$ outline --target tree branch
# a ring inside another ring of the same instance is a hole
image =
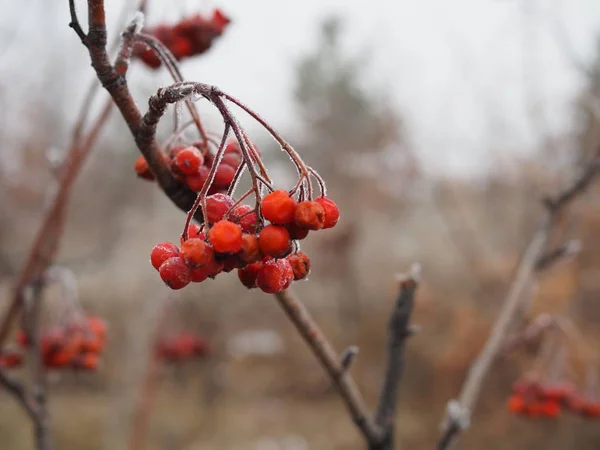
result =
[[[370,444],[370,450],[390,450],[394,448],[394,431],[393,422],[396,412],[398,389],[404,367],[404,357],[407,337],[411,336],[412,332],[409,326],[413,308],[415,294],[418,282],[420,269],[416,264],[409,276],[402,276],[397,300],[388,325],[387,361],[385,374],[380,393],[378,406],[375,415],[375,423],[384,432],[380,442]]]
[[[289,289],[274,295],[285,312],[311,350],[325,369],[339,392],[355,424],[368,442],[375,442],[379,440],[380,431],[371,418],[363,398],[350,374],[342,367],[340,358],[306,308]]]
[[[438,450],[444,450],[450,448],[457,439],[460,433],[469,426],[471,415],[479,397],[482,385],[492,365],[501,352],[508,333],[519,313],[521,304],[527,298],[525,294],[538,268],[551,232],[561,211],[589,186],[600,171],[600,159],[595,159],[588,165],[577,179],[554,197],[545,199],[546,212],[526,250],[518,267],[515,279],[511,286],[499,315],[492,329],[490,336],[469,370],[458,399],[449,402],[445,418],[442,426],[443,434],[438,444]]]

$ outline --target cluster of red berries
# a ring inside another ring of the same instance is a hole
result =
[[[230,23],[230,19],[222,13],[219,9],[215,9],[209,19],[198,14],[184,19],[173,25],[159,25],[152,28],[146,28],[144,32],[153,36],[162,42],[171,52],[177,60],[181,60],[190,57],[204,53],[210,48],[213,42],[217,37],[221,36],[226,26]],[[154,51],[141,44],[134,49],[133,54],[138,57],[148,66],[155,69],[161,67],[161,61]]]
[[[600,400],[596,399],[591,399],[578,392],[574,385],[567,383],[563,383],[543,384],[534,380],[522,380],[517,382],[513,385],[512,394],[507,403],[507,406],[510,412],[534,418],[540,417],[557,418],[563,409],[588,418],[600,418]]]
[[[288,288],[292,281],[304,279],[310,270],[310,260],[306,254],[298,250],[295,241],[304,239],[310,231],[332,228],[339,220],[339,209],[333,201],[322,196],[312,201],[298,201],[286,190],[276,190],[265,196],[260,206],[260,215],[250,205],[240,204],[236,206],[232,198],[224,194],[214,194],[206,198],[206,219],[209,227],[206,231],[196,225],[189,225],[187,241],[182,239],[181,248],[167,242],[156,245],[151,252],[151,263],[158,270],[163,281],[173,289],[180,289],[192,282],[201,282],[222,273],[238,269],[238,276],[243,285],[249,288],[257,287],[267,293],[276,293]],[[271,224],[264,225],[260,217],[267,219]]]
[[[42,332],[40,339],[40,348],[43,364],[46,368],[59,369],[65,369],[69,368],[89,370],[96,370],[99,363],[99,358],[105,346],[106,332],[106,325],[104,321],[94,316],[90,316],[82,323],[71,323]],[[22,352],[15,350],[5,350],[0,355],[0,367],[17,367],[21,365],[23,360]],[[30,344],[28,336],[23,330],[18,330],[15,339],[21,348],[27,348]]]
[[[214,162],[214,155],[207,149],[202,150],[202,144],[197,143],[187,146],[175,146],[170,149],[167,154],[161,154],[165,161],[170,167],[172,172],[180,181],[185,182],[190,189],[196,192],[201,190],[208,177],[211,168]],[[213,181],[208,194],[221,193],[226,193],[234,179],[235,174],[242,161],[241,151],[237,141],[230,141],[225,148],[223,156],[217,167]],[[151,181],[154,179],[147,162],[143,156],[139,156],[133,166],[138,177]]]
[[[207,339],[193,332],[182,332],[163,338],[158,341],[155,347],[155,355],[157,359],[170,363],[178,363],[195,358],[201,358],[207,356],[210,352],[210,346]]]

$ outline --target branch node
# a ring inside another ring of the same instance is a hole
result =
[[[354,361],[359,351],[359,347],[353,345],[346,348],[342,353],[340,357],[341,374],[343,375],[346,371],[347,372]]]

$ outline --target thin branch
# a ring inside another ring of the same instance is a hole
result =
[[[580,242],[576,240],[572,240],[561,246],[542,255],[540,259],[537,261],[536,268],[537,271],[542,271],[562,260],[570,257],[579,252],[581,248]]]
[[[72,186],[82,166],[95,143],[101,131],[109,116],[113,102],[108,98],[94,125],[84,138],[75,133],[62,170],[57,193],[39,228],[28,257],[17,278],[12,302],[0,323],[0,348],[4,342],[10,330],[11,324],[19,312],[23,301],[22,295],[26,286],[34,279],[41,277],[47,268],[53,261],[59,245],[66,217]],[[91,106],[91,102],[86,101],[82,106],[84,111]],[[77,131],[80,127],[79,122],[75,127]]]
[[[87,36],[83,30],[79,22],[76,11],[75,4],[75,0],[69,0],[69,6],[71,21],[69,25],[75,32],[79,37],[82,43],[87,47]]]
[[[375,415],[375,423],[384,431],[381,441],[370,445],[370,450],[390,450],[394,448],[393,421],[396,411],[399,384],[404,367],[404,356],[407,337],[413,334],[410,328],[410,320],[413,308],[415,294],[419,278],[420,268],[416,264],[409,276],[403,276],[400,282],[400,287],[396,303],[388,324],[387,362],[385,374],[380,393],[378,406]]]
[[[40,319],[42,303],[41,298],[45,280],[41,276],[31,284],[31,295],[27,300],[26,320],[25,321],[28,337],[31,344],[29,348],[31,360],[30,367],[33,385],[32,390],[33,397],[36,405],[36,412],[33,422],[37,450],[51,450],[54,448],[52,440],[48,413],[46,406],[46,387],[45,372],[43,364],[41,350]]]
[[[368,442],[379,442],[381,432],[371,418],[364,401],[353,379],[341,364],[341,359],[324,335],[306,308],[289,289],[274,295],[283,309],[302,337],[325,369],[338,390],[355,424]]]
[[[490,336],[469,370],[458,399],[449,402],[446,415],[442,426],[443,434],[438,444],[438,450],[449,449],[457,439],[462,430],[466,429],[470,422],[470,418],[479,397],[483,383],[492,365],[502,350],[510,328],[521,310],[520,305],[527,299],[526,293],[535,275],[538,264],[544,254],[545,248],[554,225],[563,209],[589,186],[600,171],[600,159],[591,162],[574,182],[553,198],[545,199],[546,212],[524,254],[517,270],[516,277],[511,286],[499,315],[492,329]]]
[[[20,382],[7,374],[5,370],[0,368],[0,383],[17,401],[27,413],[31,420],[35,420],[36,416],[36,410],[34,402],[29,396]]]

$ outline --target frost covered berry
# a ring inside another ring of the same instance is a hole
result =
[[[326,229],[334,227],[338,221],[340,216],[340,212],[338,207],[335,202],[325,197],[318,197],[315,201],[320,204],[323,208],[325,212],[325,217],[323,229]]]
[[[253,233],[256,231],[257,225],[258,220],[256,212],[250,205],[242,204],[235,207],[232,212],[230,216],[230,220],[240,225],[245,233]]]
[[[197,238],[192,238],[184,242],[181,247],[180,256],[189,267],[193,269],[196,269],[211,263],[214,258],[213,249],[205,242],[201,239]]]
[[[190,146],[179,151],[174,158],[172,164],[176,170],[185,175],[192,175],[196,174],[203,163],[204,158],[201,152],[197,148]]]
[[[262,256],[259,245],[259,240],[257,236],[253,234],[244,233],[242,236],[242,246],[241,250],[237,254],[237,256],[242,263],[249,264],[254,263],[262,259]]]
[[[214,250],[220,253],[224,253],[231,254],[236,253],[242,249],[242,230],[240,226],[227,220],[220,220],[212,226],[208,233],[209,239],[213,246]]]
[[[290,264],[293,271],[294,276],[294,280],[300,280],[306,278],[306,277],[310,271],[311,263],[309,257],[303,252],[300,251],[290,255],[286,258]]]
[[[275,293],[280,292],[288,287],[292,281],[294,275],[290,263],[285,259],[274,259],[263,263],[257,275],[256,284],[263,292],[272,294]]]
[[[159,271],[161,278],[171,289],[176,290],[181,289],[189,284],[191,280],[191,275],[190,270],[181,257],[171,257],[162,263],[159,269]]]
[[[263,264],[261,262],[257,262],[248,265],[244,268],[238,269],[238,277],[240,281],[243,285],[249,289],[256,288],[257,286],[256,281],[260,270]]]
[[[150,181],[154,180],[154,176],[150,170],[147,160],[145,159],[143,155],[139,155],[134,164],[134,169],[138,177],[146,180]]]
[[[175,244],[168,242],[164,242],[158,244],[152,249],[150,258],[152,266],[158,271],[163,262],[172,257],[175,257],[179,255],[179,248]]]
[[[208,222],[212,224],[222,220],[224,216],[234,204],[234,200],[229,196],[225,194],[219,193],[211,195],[206,198],[207,218]]]
[[[279,257],[283,256],[288,253],[291,247],[291,240],[289,232],[285,227],[277,225],[269,225],[264,227],[259,234],[259,247],[261,252],[266,256]]]
[[[282,225],[290,223],[294,220],[295,207],[297,203],[295,199],[291,197],[287,191],[283,190],[277,190],[266,195],[262,201],[261,208],[261,212],[265,218],[274,224]]]
[[[310,230],[318,230],[324,227],[325,221],[325,211],[321,204],[315,201],[303,201],[296,205],[294,216],[294,224],[301,228],[304,228]]]

